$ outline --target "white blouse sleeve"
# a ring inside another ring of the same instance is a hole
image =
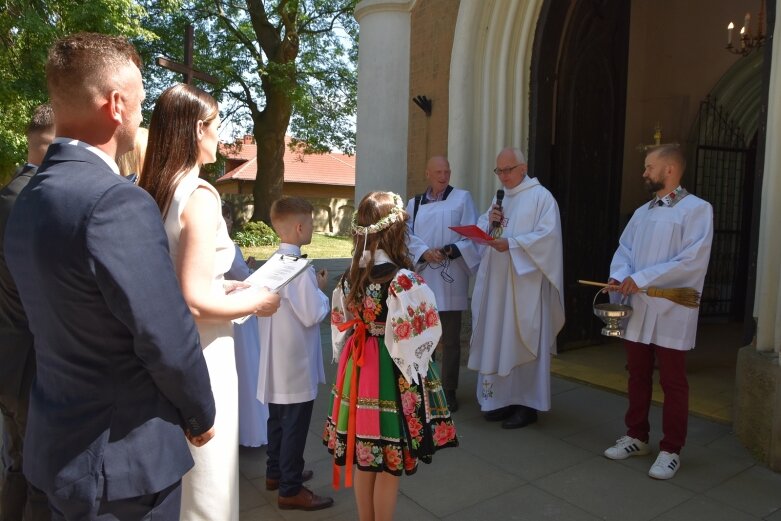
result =
[[[337,285],[333,292],[331,302],[331,327],[332,351],[333,361],[338,361],[340,353],[353,329],[349,328],[344,331],[339,331],[338,325],[351,321],[354,317],[347,309],[346,302],[346,296],[343,291],[343,286],[341,280]]]
[[[425,377],[433,353],[441,336],[441,326],[434,295],[419,275],[407,270],[400,270],[391,283],[388,291],[385,342],[391,358],[409,383],[419,383],[419,374]]]

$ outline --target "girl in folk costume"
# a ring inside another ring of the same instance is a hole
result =
[[[413,272],[407,249],[407,214],[400,196],[389,192],[371,192],[363,198],[353,218],[354,251],[351,267],[342,277],[332,296],[332,334],[334,359],[339,361],[330,412],[325,428],[324,441],[334,458],[333,488],[339,487],[341,465],[345,467],[345,487],[353,485],[353,464],[358,465],[354,483],[360,521],[393,519],[401,473],[415,473],[419,460],[429,464],[436,450],[458,444],[440,380],[431,358],[441,334],[441,328],[433,294],[420,276]]]

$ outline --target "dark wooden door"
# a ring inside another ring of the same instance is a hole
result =
[[[600,341],[600,322],[592,315],[592,300],[596,290],[576,284],[577,279],[606,280],[612,255],[616,248],[619,229],[620,195],[624,138],[629,20],[629,2],[622,0],[549,0],[544,4],[537,30],[532,68],[532,120],[530,151],[530,171],[549,187],[559,204],[563,228],[566,323],[558,341],[563,348]]]

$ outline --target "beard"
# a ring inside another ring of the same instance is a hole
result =
[[[664,183],[658,181],[654,181],[650,179],[644,179],[644,186],[651,194],[658,192],[664,188]]]
[[[117,148],[117,157],[134,149],[135,147],[135,137],[138,129],[138,125],[134,125],[129,122],[118,129],[116,134]]]

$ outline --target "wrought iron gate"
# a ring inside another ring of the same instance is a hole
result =
[[[714,211],[714,233],[710,262],[701,301],[700,313],[702,317],[742,319],[745,296],[745,281],[750,221],[750,198],[752,193],[756,144],[750,145],[740,128],[712,98],[706,98],[700,105],[695,135],[696,145],[693,161],[694,182],[691,191],[712,204]]]

